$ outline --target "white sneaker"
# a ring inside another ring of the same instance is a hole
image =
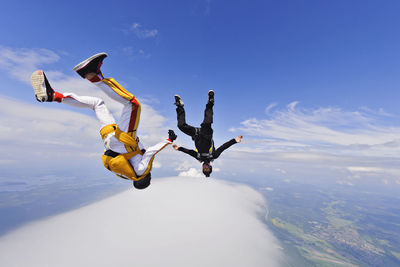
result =
[[[33,86],[36,99],[40,102],[52,102],[53,100],[54,91],[50,85],[43,71],[44,70],[36,70],[31,76],[31,85]]]

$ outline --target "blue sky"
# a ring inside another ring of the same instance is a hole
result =
[[[2,109],[2,125],[19,125],[9,107],[17,105],[28,109],[30,124],[21,128],[21,137],[25,132],[37,136],[28,144],[37,149],[37,139],[46,138],[67,151],[74,141],[82,153],[86,151],[87,163],[95,170],[100,166],[90,162],[97,151],[101,151],[101,143],[98,139],[95,120],[88,122],[87,112],[55,104],[41,105],[34,100],[29,81],[29,74],[38,67],[45,70],[56,89],[81,93],[94,93],[93,89],[71,70],[74,65],[92,54],[103,51],[109,54],[103,66],[104,75],[114,77],[135,94],[146,106],[140,126],[150,145],[169,128],[176,129],[173,95],[178,92],[186,103],[188,122],[196,125],[200,123],[209,88],[216,91],[215,121],[214,126],[217,145],[239,134],[246,135],[243,144],[236,146],[215,163],[220,173],[228,176],[251,171],[261,176],[273,173],[287,179],[312,175],[319,177],[328,167],[335,171],[334,180],[340,183],[354,184],[353,179],[367,174],[381,180],[400,184],[398,162],[400,123],[399,91],[400,53],[398,1],[229,1],[197,0],[192,1],[72,1],[64,2],[42,1],[14,1],[2,6],[0,37],[0,94],[4,97]],[[166,172],[179,172],[199,167],[197,162],[179,154],[176,162],[168,163],[167,158],[160,155],[161,168]],[[40,108],[61,113],[48,121],[46,133],[36,128],[34,110],[46,117]],[[14,161],[18,161],[17,150],[21,145],[4,134],[2,142]],[[69,123],[63,123],[64,131],[51,131],[57,129],[57,117],[68,122],[72,117],[80,118],[70,124],[77,128],[66,134]],[[69,169],[56,162],[68,156],[52,156],[55,166],[52,172]],[[191,139],[178,132],[180,144],[191,146]],[[8,158],[3,160],[2,168],[12,175],[4,162],[11,163]],[[22,121],[27,120],[26,113],[16,116]],[[239,160],[246,168],[227,168],[238,165]],[[87,130],[79,128],[80,123],[88,124]],[[51,151],[55,148],[50,145],[42,150]],[[177,155],[171,150],[166,155]],[[69,160],[76,156],[71,152]]]
[[[0,23],[7,26],[0,29],[2,46],[18,48],[45,48],[57,52],[62,58],[52,67],[67,72],[78,61],[95,52],[106,51],[113,57],[106,67],[113,75],[129,81],[137,91],[161,96],[167,100],[176,91],[184,92],[185,99],[196,99],[201,91],[215,88],[221,99],[229,97],[231,101],[242,102],[249,111],[255,114],[263,113],[262,106],[269,102],[289,103],[296,100],[308,106],[322,106],[333,105],[353,109],[363,106],[374,108],[384,108],[391,112],[399,112],[396,100],[400,59],[398,49],[400,42],[398,31],[400,20],[396,14],[400,5],[397,1],[387,1],[380,3],[373,1],[229,1],[134,1],[117,1],[111,5],[108,1],[84,2],[16,1],[5,6]],[[154,34],[147,36],[138,32],[154,30]],[[134,31],[134,24],[139,24],[138,30]],[[227,108],[221,100],[220,107]],[[243,112],[235,112],[236,118]]]

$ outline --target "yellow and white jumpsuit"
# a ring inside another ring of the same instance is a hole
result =
[[[141,107],[139,102],[135,96],[121,86],[112,78],[105,78],[100,81],[93,83],[110,97],[123,105],[122,114],[117,124],[119,129],[128,134],[135,139],[140,117]],[[116,122],[106,106],[103,100],[97,97],[87,96],[79,96],[73,93],[64,93],[61,102],[76,107],[85,108],[89,108],[94,110],[97,117],[101,124],[102,128],[108,125],[115,124]],[[169,139],[167,139],[159,143],[146,149],[145,154],[139,153],[129,159],[129,162],[133,168],[137,177],[142,176],[151,165],[156,154],[168,145],[172,143]],[[121,154],[132,152],[133,148],[122,143],[115,137],[115,132],[112,132],[103,138],[105,149]],[[141,150],[145,149],[139,140],[138,145]]]

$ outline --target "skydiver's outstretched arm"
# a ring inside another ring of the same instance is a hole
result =
[[[184,148],[185,147],[180,147],[174,144],[173,147],[176,150],[178,150],[187,154],[188,154],[193,157],[197,159],[198,161],[198,153],[196,151]]]
[[[166,147],[167,145],[172,144],[174,140],[176,140],[177,136],[174,132],[173,130],[169,130],[168,132],[169,138],[153,146],[148,148],[143,155],[138,165],[132,164],[134,166],[135,172],[138,175],[142,175],[147,169],[152,162],[156,154]]]
[[[164,149],[167,145],[171,144],[172,142],[171,140],[167,139],[155,145],[148,148],[147,148],[140,161],[137,165],[133,165],[134,167],[135,173],[140,176],[141,175],[146,171],[149,165],[154,159],[157,153]]]
[[[243,136],[239,136],[235,138],[230,140],[222,145],[217,149],[215,151],[213,154],[213,158],[215,159],[219,157],[222,152],[227,149],[234,144],[239,143],[240,143]]]

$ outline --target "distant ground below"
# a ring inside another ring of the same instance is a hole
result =
[[[400,266],[400,197],[382,188],[364,188],[340,185],[317,186],[292,182],[288,183],[277,179],[268,181],[268,187],[262,188],[262,191],[269,203],[269,215],[267,220],[270,227],[283,244],[285,254],[290,256],[285,266]]]

